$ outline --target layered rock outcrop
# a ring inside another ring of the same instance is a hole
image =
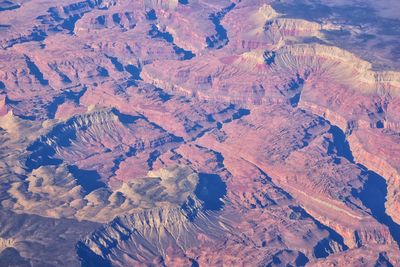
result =
[[[399,134],[400,110],[399,19],[381,5],[399,5],[393,1],[344,1],[184,0],[87,0],[39,1],[0,1],[0,266],[350,266],[400,266],[400,203],[400,139]]]

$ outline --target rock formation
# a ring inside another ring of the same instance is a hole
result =
[[[400,266],[400,56],[398,2],[390,0],[379,1],[237,0],[103,0],[21,1],[7,0],[0,3],[0,266],[383,266]]]

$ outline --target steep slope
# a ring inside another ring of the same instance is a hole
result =
[[[61,0],[0,1],[0,234],[0,266],[325,266],[400,266],[400,193],[400,123],[399,20],[394,13],[400,5],[392,0],[378,1],[240,0]]]

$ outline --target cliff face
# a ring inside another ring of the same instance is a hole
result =
[[[306,266],[400,266],[400,189],[400,91],[399,22],[395,1],[299,1],[159,0],[11,1],[0,2],[0,266]]]

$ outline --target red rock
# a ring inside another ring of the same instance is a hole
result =
[[[81,266],[396,266],[400,265],[400,219],[398,211],[400,207],[400,127],[400,81],[396,8],[399,4],[389,0],[377,2],[337,1],[237,1],[117,0],[95,1],[10,1],[0,2],[0,203],[0,261],[6,265]]]

